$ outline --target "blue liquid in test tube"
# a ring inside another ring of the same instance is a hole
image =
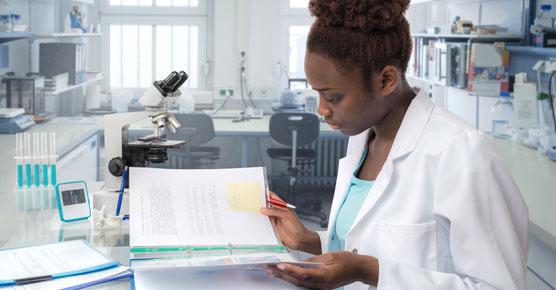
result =
[[[56,141],[55,139],[56,137],[54,132],[50,132],[49,137],[49,155],[50,167],[51,171],[50,173],[52,189],[56,186],[57,182],[56,177],[57,177],[56,162]],[[56,195],[54,190],[52,190],[51,202],[52,208],[52,209],[56,209],[57,208],[57,204]]]
[[[40,166],[39,164],[35,164],[34,167],[34,182],[36,187],[38,188],[40,185]]]
[[[23,171],[23,164],[18,164],[17,167],[17,178],[18,188],[22,188],[24,184]]]
[[[32,185],[32,168],[30,163],[28,163],[25,165],[26,169],[26,184],[29,189]]]
[[[57,184],[56,177],[56,166],[57,165],[53,164],[51,166],[51,182],[52,186],[55,186]]]
[[[24,153],[23,134],[19,132],[16,136],[16,154],[15,156],[17,164],[16,170],[17,178],[17,190],[16,190],[18,210],[21,212],[25,210],[25,193],[23,189],[24,184],[24,180],[23,157]]]
[[[48,186],[48,166],[47,164],[43,164],[42,166],[43,180],[43,186],[46,187]]]

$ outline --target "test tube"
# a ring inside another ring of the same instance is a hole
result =
[[[22,213],[25,209],[25,192],[23,188],[24,184],[24,174],[23,165],[24,161],[23,154],[23,133],[16,133],[16,171],[17,179],[16,198],[18,210]]]
[[[35,196],[34,197],[35,202],[34,209],[42,209],[41,200],[42,200],[41,193],[39,188],[40,184],[40,137],[39,132],[33,132],[33,153],[34,185],[34,192]]]
[[[27,199],[26,204],[26,210],[32,210],[34,207],[33,197],[33,193],[31,189],[32,185],[32,170],[31,161],[32,157],[31,152],[31,133],[24,133],[24,144],[25,154],[24,158],[25,162],[25,175],[26,195]]]
[[[56,152],[56,140],[55,132],[50,132],[49,136],[50,140],[50,147],[49,145],[50,152],[50,156],[51,176],[51,185],[54,186],[57,184],[56,177],[56,157],[57,159]]]
[[[23,174],[23,139],[22,141],[23,136],[21,133],[17,133],[16,136],[16,153],[17,173],[17,185],[20,190],[23,186],[24,179]]]
[[[43,197],[42,208],[47,209],[51,208],[50,207],[50,203],[48,191],[47,189],[49,180],[48,177],[48,141],[48,137],[46,132],[41,132],[41,155],[42,171],[43,175],[42,177],[43,193]]]
[[[50,146],[49,147],[50,153],[49,158],[51,171],[50,174],[51,180],[51,184],[52,188],[49,190],[50,192],[51,209],[55,209],[57,208],[57,204],[53,188],[57,183],[56,178],[57,174],[56,169],[56,142],[55,138],[56,138],[55,132],[50,132],[49,135]]]
[[[38,132],[34,132],[33,135],[33,146],[34,176],[34,185],[38,188],[40,185],[40,140],[39,142],[40,136]]]
[[[46,187],[48,186],[48,141],[46,132],[41,132],[41,155],[42,171],[43,175],[42,180],[43,182],[43,186]]]
[[[24,158],[25,162],[26,176],[25,175],[26,181],[26,185],[29,189],[30,188],[32,184],[32,177],[31,156],[31,137],[30,133],[24,133],[25,154]]]

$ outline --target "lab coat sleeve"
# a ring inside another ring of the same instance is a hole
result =
[[[455,273],[447,273],[423,268],[379,258],[379,276],[378,289],[398,290],[405,289],[461,289],[516,290],[526,289],[527,237],[528,211],[517,187],[490,140],[479,132],[466,132],[457,137],[454,141],[444,149],[438,159],[437,174],[433,181],[434,185],[434,216],[449,221],[449,249]]]
[[[317,231],[317,233],[319,236],[321,245],[321,249],[323,254],[327,252],[328,250],[328,232],[326,231]]]

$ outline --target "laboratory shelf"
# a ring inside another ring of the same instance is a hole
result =
[[[52,33],[50,34],[43,34],[37,35],[33,38],[38,39],[45,39],[70,38],[87,38],[98,37],[102,36],[102,33]]]
[[[425,78],[420,77],[409,74],[406,74],[406,78],[410,81],[414,81],[418,83],[423,83],[427,85],[432,85],[445,88],[455,92],[457,92],[461,94],[467,94],[468,96],[486,98],[498,98],[497,96],[493,96],[477,95],[476,93],[468,91],[467,89],[464,89],[452,86],[444,85]]]
[[[34,34],[30,32],[0,32],[0,44],[2,43],[6,43],[12,41],[33,37]]]
[[[527,46],[523,46],[514,45],[510,46],[507,46],[507,49],[512,53],[531,55],[546,56],[556,56],[556,48],[547,48],[541,47]]]
[[[95,4],[95,0],[73,0],[73,2],[77,2],[80,3],[93,5]]]
[[[60,94],[66,92],[79,88],[81,88],[89,86],[95,83],[99,82],[104,78],[102,77],[96,77],[79,84],[73,85],[58,89],[54,91],[44,91],[45,96],[55,96]]]
[[[515,41],[523,40],[523,35],[507,34],[477,35],[479,34],[436,34],[418,33],[414,33],[410,36],[417,38],[426,38],[447,39],[451,39],[470,40],[479,41],[502,40],[517,40]]]

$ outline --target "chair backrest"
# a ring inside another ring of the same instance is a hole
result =
[[[319,118],[315,114],[302,112],[279,112],[281,113],[276,113],[271,116],[269,126],[269,132],[271,137],[278,143],[291,147],[293,142],[292,131],[297,131],[297,146],[303,146],[311,143],[317,139],[319,134],[320,128]]]
[[[182,127],[179,128],[176,133],[172,138],[173,139],[185,140],[185,141],[189,142],[189,146],[198,146],[206,143],[213,139],[215,135],[214,124],[212,119],[209,115],[201,113],[188,113],[186,114],[174,114],[175,118],[181,123]]]

